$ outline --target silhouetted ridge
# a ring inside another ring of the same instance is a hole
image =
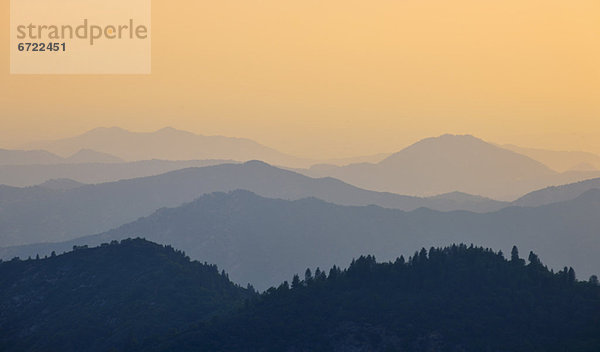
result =
[[[267,197],[289,199],[316,197],[342,205],[362,205],[375,204],[385,207],[409,210],[424,206],[440,210],[464,209],[479,211],[500,209],[505,204],[488,199],[462,197],[458,200],[446,199],[425,199],[363,190],[331,178],[315,179],[293,172],[274,167],[261,161],[250,161],[243,164],[226,164],[196,168],[182,169],[159,175],[99,184],[91,184],[62,192],[49,192],[46,188],[37,192],[33,189],[12,189],[10,198],[0,198],[0,247],[34,243],[63,241],[90,234],[103,232],[147,215],[162,207],[174,207],[189,202],[206,193],[245,189]]]
[[[382,160],[379,164],[393,163],[396,159],[401,158],[403,154],[410,153],[420,153],[424,150],[436,150],[440,148],[445,149],[456,150],[462,152],[469,150],[483,150],[496,149],[501,150],[501,148],[495,147],[484,141],[471,135],[463,135],[445,134],[437,137],[429,137],[421,140],[413,144],[399,152],[393,154]]]
[[[69,250],[74,245],[95,245],[113,240],[141,236],[158,243],[169,244],[186,251],[192,258],[216,264],[227,271],[233,281],[243,285],[251,283],[261,290],[277,284],[308,265],[326,267],[343,264],[364,253],[371,253],[383,260],[391,260],[408,249],[464,242],[492,247],[506,251],[514,244],[527,250],[534,250],[544,256],[551,267],[557,269],[567,262],[585,276],[598,273],[600,258],[597,254],[600,248],[600,194],[589,193],[586,197],[536,208],[510,207],[494,213],[480,214],[465,212],[440,212],[424,209],[405,212],[373,206],[341,206],[312,198],[292,201],[262,197],[243,190],[230,193],[219,193],[203,196],[194,201],[175,208],[165,208],[155,213],[101,234],[83,237],[67,242],[0,249],[0,255],[7,259],[17,256],[24,258]],[[6,189],[7,198],[12,192]]]
[[[330,165],[318,165],[304,172],[311,176],[331,176],[356,186],[371,190],[391,192],[401,194],[429,196],[457,191],[461,192],[504,200],[511,200],[525,193],[541,187],[578,177],[587,177],[582,174],[562,175],[557,173],[541,163],[524,155],[499,147],[469,135],[442,135],[442,136],[423,139],[375,164],[367,163],[352,164],[341,167]]]
[[[567,200],[571,200],[576,198],[587,191],[593,189],[600,189],[600,178],[595,178],[587,180],[558,186],[553,186],[532,192],[525,195],[513,202],[513,204],[521,206],[528,206],[533,207]]]
[[[216,266],[192,262],[180,251],[139,239],[129,239],[93,248],[77,247],[71,252],[45,259],[17,260],[0,263],[0,351],[34,350],[47,351],[94,351],[127,350],[147,337],[168,332],[228,311],[242,304],[252,293],[231,283],[225,274],[219,274]]]
[[[224,159],[243,161],[258,159],[267,161],[271,163],[293,166],[307,166],[311,164],[310,160],[296,157],[283,153],[246,138],[228,137],[215,135],[211,136],[194,133],[169,127],[164,128],[151,132],[135,132],[116,127],[110,128],[97,128],[77,136],[51,141],[43,141],[29,144],[29,148],[43,149],[60,154],[72,154],[81,149],[92,149],[96,151],[113,155],[127,161],[134,161],[155,159],[172,160],[191,160]]]
[[[518,257],[518,249],[514,248],[511,260],[506,260],[501,253],[481,248],[454,245],[441,249],[421,250],[408,259],[400,258],[394,262],[376,263],[374,256],[363,256],[353,261],[346,271],[335,267],[328,271],[307,269],[302,278],[297,276],[275,288],[270,289],[245,310],[207,325],[202,325],[145,346],[145,350],[168,351],[469,351],[598,351],[600,346],[600,288],[595,284],[576,281],[574,271],[568,267],[557,273],[550,272],[533,252],[529,254],[529,264]]]

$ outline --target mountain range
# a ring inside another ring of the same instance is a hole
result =
[[[59,154],[69,154],[81,149],[91,149],[117,156],[128,161],[136,161],[156,159],[165,160],[193,160],[222,159],[239,161],[262,160],[269,163],[299,167],[311,165],[310,161],[285,154],[248,139],[219,136],[209,136],[201,135],[168,127],[152,132],[133,132],[117,127],[105,128],[97,128],[77,136],[58,140],[30,143],[25,147],[46,150]]]
[[[469,135],[444,135],[439,137],[424,139],[394,154],[377,163],[360,163],[343,166],[325,165],[314,165],[310,169],[299,172],[315,177],[333,177],[365,189],[411,195],[428,196],[456,191],[483,196],[500,200],[511,201],[531,191],[548,186],[563,184],[600,176],[600,171],[573,171],[566,173],[558,173],[538,161],[526,156],[494,145]]]
[[[18,150],[0,149],[0,166],[11,165],[43,165],[66,164],[91,163],[118,163],[123,162],[123,160],[110,154],[98,152],[90,149],[80,149],[67,157],[63,157],[44,150]]]
[[[227,271],[234,282],[242,284],[251,283],[262,290],[270,287],[311,265],[323,268],[343,264],[364,253],[370,253],[383,260],[391,260],[401,254],[408,255],[410,249],[462,242],[501,249],[506,252],[514,245],[527,251],[533,250],[543,256],[552,268],[561,268],[568,263],[585,276],[598,273],[600,266],[600,239],[597,235],[600,231],[600,190],[592,189],[572,200],[536,207],[508,207],[496,212],[480,214],[462,211],[440,212],[422,208],[409,212],[382,208],[375,206],[342,206],[311,198],[293,201],[260,197],[247,191],[207,194],[190,203],[174,208],[163,208],[151,215],[104,233],[61,243],[32,245],[2,249],[1,258],[46,255],[52,251],[63,252],[75,245],[96,245],[105,242],[133,237],[142,237],[161,244],[169,244],[182,249],[192,258],[216,264]]]
[[[0,243],[2,247],[43,242],[63,241],[89,234],[99,233],[150,214],[161,207],[172,207],[191,201],[205,193],[243,189],[268,197],[290,199],[317,197],[341,205],[365,205],[374,204],[384,207],[408,210],[424,207],[441,210],[462,210],[487,211],[499,209],[506,204],[489,199],[461,194],[449,194],[444,196],[428,198],[411,197],[363,190],[331,178],[316,179],[274,167],[259,161],[253,161],[242,164],[223,164],[198,168],[188,168],[155,176],[63,189],[53,189],[46,186],[21,188],[0,186]]]
[[[207,166],[234,162],[227,160],[200,160],[180,161],[158,160],[147,160],[143,161],[114,163],[95,163],[28,165],[0,165],[0,184],[15,187],[26,187],[39,185],[51,180],[60,179],[67,179],[86,184],[96,184],[157,175],[186,168]]]
[[[516,200],[512,204],[512,205],[533,207],[573,199],[586,192],[593,189],[600,189],[600,178],[596,178],[569,184],[557,186],[553,186],[538,190],[525,195]]]
[[[589,152],[573,151],[557,151],[533,148],[526,148],[508,144],[502,145],[503,149],[504,148],[527,156],[538,161],[559,172],[574,171],[579,171],[600,170],[600,156]]]
[[[98,128],[77,136],[55,141],[30,144],[29,148],[43,148],[64,155],[79,149],[77,154],[69,158],[70,163],[54,161],[58,156],[45,161],[40,165],[23,162],[28,165],[0,165],[0,184],[22,187],[40,184],[48,180],[64,178],[83,183],[111,182],[127,178],[150,176],[187,167],[208,165],[230,161],[260,160],[314,177],[333,177],[363,189],[421,197],[427,197],[456,192],[471,194],[503,201],[512,201],[527,193],[541,188],[575,182],[600,176],[600,171],[595,166],[597,155],[580,152],[561,152],[496,145],[468,135],[446,135],[424,139],[396,153],[331,160],[327,163],[290,156],[247,139],[213,136],[204,136],[170,128],[147,133],[132,132],[118,128]],[[93,162],[92,150],[109,153]],[[114,163],[109,163],[112,154],[120,158]],[[86,160],[86,164],[72,164]],[[130,161],[122,164],[122,159]]]

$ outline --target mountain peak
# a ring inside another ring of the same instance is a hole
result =
[[[471,145],[476,144],[493,146],[493,145],[481,139],[469,134],[444,134],[439,136],[426,138],[419,141],[410,146],[406,149],[417,146],[426,145]]]
[[[485,159],[501,157],[505,158],[510,157],[521,159],[529,159],[529,158],[508,150],[503,149],[474,136],[468,134],[462,135],[448,134],[444,134],[437,137],[431,137],[423,139],[409,146],[381,161],[380,164],[387,164],[399,162],[407,158],[416,158],[428,163],[442,160],[449,162],[472,159],[469,164],[475,165],[475,162],[484,162]],[[543,165],[531,159],[530,159],[531,163]]]
[[[261,167],[271,167],[271,165],[263,161],[259,160],[250,160],[242,164],[248,166]]]
[[[84,133],[86,135],[97,134],[112,133],[116,133],[131,132],[127,130],[120,127],[114,126],[111,127],[100,127],[94,128]]]
[[[153,134],[174,135],[181,135],[198,136],[200,136],[192,132],[182,130],[169,126],[156,130]]]
[[[423,139],[391,155],[377,164],[353,164],[342,167],[323,167],[310,169],[310,175],[314,177],[331,176],[359,187],[367,189],[416,196],[429,196],[456,191],[502,200],[512,200],[524,193],[548,184],[548,180],[552,180],[558,176],[556,172],[534,159],[494,145],[471,135],[444,134],[440,136]]]

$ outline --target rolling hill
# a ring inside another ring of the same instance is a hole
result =
[[[174,207],[193,200],[203,194],[212,192],[245,189],[267,197],[290,199],[316,197],[332,202],[345,205],[365,205],[374,204],[385,207],[409,210],[424,207],[442,210],[463,209],[485,211],[500,209],[504,203],[478,197],[471,197],[464,195],[427,199],[366,191],[330,178],[316,179],[273,167],[261,162],[255,161],[242,164],[226,164],[197,168],[189,168],[154,176],[93,185],[85,185],[71,189],[55,190],[42,187],[14,188],[0,185],[0,247],[43,242],[56,242],[105,231],[147,215],[162,207]]]
[[[522,207],[509,207],[496,212],[481,214],[462,211],[440,212],[422,208],[409,212],[381,208],[376,206],[354,207],[336,205],[312,198],[293,201],[264,198],[246,191],[208,194],[180,207],[161,209],[151,215],[102,234],[80,238],[69,242],[6,248],[0,250],[0,257],[8,259],[14,256],[26,257],[68,250],[74,245],[96,245],[104,242],[132,237],[142,237],[158,243],[169,244],[186,251],[193,258],[214,263],[228,272],[233,281],[242,284],[251,283],[262,289],[277,284],[310,266],[329,267],[343,264],[364,253],[370,253],[383,260],[392,260],[401,254],[408,255],[412,249],[464,242],[501,249],[506,252],[515,244],[524,251],[533,250],[541,255],[552,268],[561,268],[568,263],[585,277],[600,272],[600,258],[596,255],[600,249],[600,190],[591,190],[573,200],[534,208]]]
[[[600,189],[600,178],[592,179],[569,184],[549,187],[529,193],[511,203],[514,205],[534,207],[547,204],[574,199],[586,192],[595,189]]]
[[[231,283],[225,275],[221,275],[215,266],[192,262],[179,251],[138,239],[106,244],[96,248],[79,248],[69,253],[42,259],[0,263],[0,351],[99,351],[130,350],[138,343],[151,336],[166,334],[242,306],[245,299],[252,297],[252,293]]]
[[[595,282],[576,282],[572,269],[566,268],[557,273],[550,272],[534,253],[530,253],[528,264],[517,255],[506,261],[503,255],[487,249],[455,245],[450,247],[423,249],[405,262],[404,258],[378,264],[373,256],[362,256],[353,261],[348,269],[316,270],[270,290],[253,304],[234,314],[203,325],[151,340],[142,346],[144,351],[363,351],[379,352],[396,351],[426,352],[431,351],[497,352],[504,351],[553,351],[590,352],[600,349],[600,289]]]
[[[59,156],[43,150],[16,150],[0,149],[0,165],[16,165],[39,164],[53,164],[61,162],[65,160]]]
[[[7,352],[20,351],[197,351],[412,351],[416,352],[437,351],[596,351],[600,345],[600,289],[597,278],[578,282],[574,269],[566,267],[557,273],[550,271],[533,252],[528,253],[528,264],[513,247],[508,261],[501,252],[462,244],[417,251],[412,256],[378,264],[372,255],[355,257],[347,269],[309,267],[301,277],[297,275],[258,296],[252,288],[244,289],[231,283],[224,271],[219,274],[216,266],[190,261],[183,252],[139,239],[128,239],[93,248],[75,247],[71,252],[42,259],[14,260],[0,264],[0,349]]]

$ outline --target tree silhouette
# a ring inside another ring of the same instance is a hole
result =
[[[520,260],[519,255],[518,249],[516,245],[515,244],[512,248],[511,253],[511,261],[516,263]]]
[[[312,273],[310,269],[311,268],[307,268],[305,272],[305,282],[307,283],[312,280]]]
[[[541,262],[539,258],[536,254],[531,251],[530,251],[528,259],[531,265],[534,266],[541,266]]]
[[[301,285],[301,283],[298,275],[297,274],[293,276],[291,287],[294,289],[299,288]]]
[[[576,279],[576,275],[574,270],[571,266],[568,271],[568,281],[571,285],[572,284],[574,283]]]

